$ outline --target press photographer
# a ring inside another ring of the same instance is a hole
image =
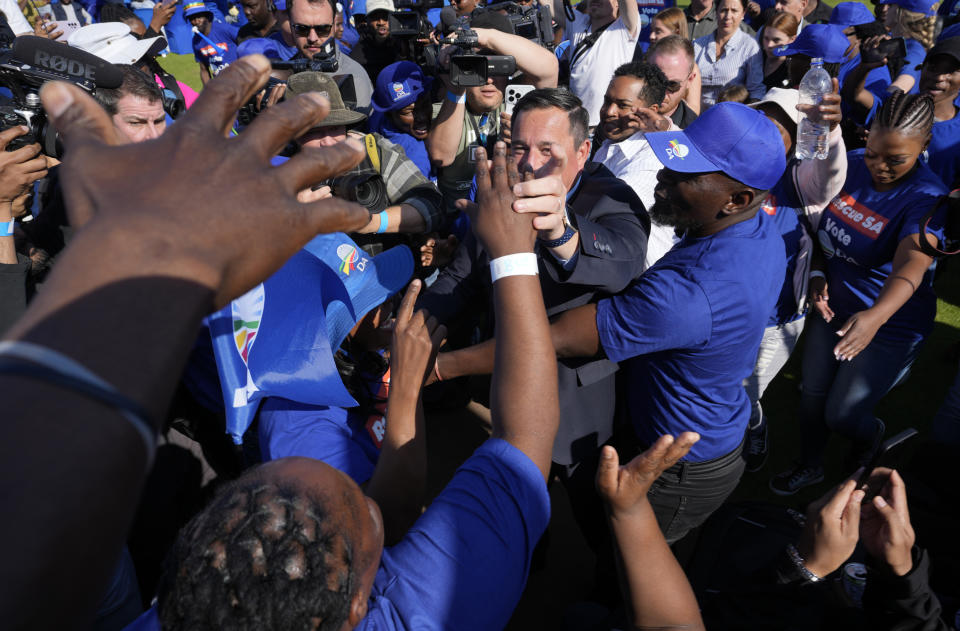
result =
[[[365,68],[371,82],[375,82],[378,75],[386,66],[397,61],[407,60],[414,61],[410,51],[396,38],[392,34],[393,26],[401,26],[394,16],[396,12],[393,0],[370,0],[367,4],[366,25],[360,28],[360,40],[350,52],[350,58]]]
[[[467,197],[473,179],[476,149],[482,145],[490,151],[501,133],[501,117],[504,113],[504,92],[511,78],[507,76],[488,76],[483,84],[472,87],[455,86],[450,73],[449,58],[464,52],[452,44],[442,49],[440,55],[441,71],[440,78],[446,83],[446,95],[442,103],[434,106],[434,121],[427,141],[429,156],[434,166],[438,168],[438,185],[444,196],[444,202],[449,212],[456,213],[455,200]],[[510,20],[500,13],[486,12],[474,16],[470,29],[477,37],[477,55],[487,56],[491,55],[512,56],[515,60],[516,70],[524,75],[516,79],[516,83],[533,85],[538,88],[557,87],[558,63],[555,55],[545,48],[514,34]]]
[[[363,134],[350,130],[366,121],[366,115],[346,108],[335,81],[323,73],[305,72],[294,75],[289,79],[287,91],[291,96],[312,92],[324,93],[331,104],[330,114],[315,127],[296,140],[299,147],[329,147],[346,139],[348,133],[360,139],[366,148],[367,156],[359,165],[350,171],[301,193],[299,199],[303,202],[311,202],[333,196],[358,202],[366,206],[373,215],[369,223],[358,232],[367,234],[398,233],[422,233],[437,229],[442,222],[442,201],[439,191],[405,155],[403,150],[378,134]]]

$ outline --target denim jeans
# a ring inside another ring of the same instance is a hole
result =
[[[851,361],[838,361],[832,351],[841,338],[835,332],[844,322],[826,323],[818,313],[811,312],[807,319],[802,371],[802,392],[800,410],[803,445],[803,464],[813,467],[822,466],[823,454],[830,431],[836,431],[854,442],[854,448],[867,448],[875,439],[880,427],[874,414],[875,405],[907,372],[918,354],[923,340],[892,342],[875,338]]]
[[[763,417],[760,401],[767,387],[785,365],[796,346],[799,338],[804,328],[805,318],[798,319],[778,326],[771,326],[766,328],[761,342],[756,363],[752,375],[743,381],[751,406],[751,415],[748,427],[755,428],[760,424]]]

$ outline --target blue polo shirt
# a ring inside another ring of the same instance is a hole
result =
[[[827,262],[826,271],[830,305],[839,327],[853,314],[873,306],[892,269],[893,258],[899,243],[905,238],[919,232],[919,221],[947,190],[936,175],[920,161],[915,171],[894,189],[886,192],[877,192],[863,158],[864,149],[848,152],[848,171],[844,187],[825,209],[819,223],[817,238]],[[932,330],[936,308],[936,299],[932,286],[932,265],[914,295],[877,331],[876,338],[896,342],[920,341]],[[940,237],[941,218],[935,218],[930,227]]]
[[[222,22],[211,22],[211,29],[209,34],[205,36],[198,33],[193,33],[192,44],[196,61],[200,64],[206,66],[213,77],[225,67],[237,60],[237,38],[238,28]]]
[[[639,440],[650,445],[662,434],[696,430],[702,436],[684,460],[699,463],[729,454],[742,442],[749,416],[749,403],[742,381],[752,373],[762,336],[784,283],[786,264],[783,241],[771,216],[759,210],[755,216],[705,238],[686,237],[621,294],[598,302],[597,323],[600,341],[609,359],[620,363],[626,374],[628,411]]]
[[[532,552],[547,526],[550,516],[550,498],[541,472],[523,452],[503,440],[489,439],[460,467],[450,482],[398,544],[384,550],[371,592],[367,615],[356,628],[363,631],[406,630],[440,631],[448,629],[485,631],[504,628],[521,597],[529,573]],[[127,628],[142,631],[158,631],[161,625],[153,608]]]
[[[798,308],[793,280],[802,238],[805,230],[801,221],[802,205],[793,180],[793,169],[791,164],[775,187],[770,190],[760,210],[769,215],[782,239],[786,261],[785,277],[774,309],[767,323],[767,327],[783,325],[804,316]]]

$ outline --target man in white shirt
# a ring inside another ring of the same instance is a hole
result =
[[[668,80],[659,68],[647,62],[631,62],[616,69],[607,89],[600,112],[601,126],[606,139],[595,155],[593,160],[604,164],[614,175],[627,183],[635,192],[647,209],[653,206],[658,171],[662,168],[662,164],[653,152],[645,137],[645,132],[679,129],[671,120],[659,113],[665,94]],[[674,228],[651,222],[644,269],[648,268],[672,248],[678,240]]]
[[[0,0],[0,12],[2,12],[10,28],[15,35],[34,34],[34,30],[25,17],[16,0]]]
[[[639,8],[634,0],[587,0],[587,14],[576,12],[577,17],[567,24],[565,32],[571,42],[566,54],[570,64],[570,90],[580,98],[589,115],[589,125],[594,128],[599,122],[603,96],[615,68],[632,60],[640,31]]]

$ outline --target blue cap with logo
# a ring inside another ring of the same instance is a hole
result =
[[[793,42],[785,46],[778,47],[773,51],[776,56],[785,56],[800,54],[813,58],[822,58],[825,63],[843,63],[846,59],[845,54],[850,44],[841,27],[830,24],[812,24],[805,27]]]
[[[862,2],[852,1],[839,3],[834,7],[829,19],[829,24],[845,28],[870,23],[876,21],[876,17]]]
[[[645,136],[658,159],[670,170],[686,173],[705,173],[719,171],[734,179],[754,188],[768,190],[778,182],[786,167],[785,149],[781,135],[776,126],[761,112],[742,104],[731,102],[722,102],[708,109],[684,130],[650,133]]]
[[[931,17],[936,16],[939,0],[877,0],[874,4],[892,4],[897,5],[906,10],[925,15],[927,17]]]
[[[417,64],[407,61],[400,61],[389,65],[378,74],[371,102],[374,109],[380,112],[393,111],[401,109],[415,102],[419,95],[428,90],[433,78],[424,77],[422,70]]]

